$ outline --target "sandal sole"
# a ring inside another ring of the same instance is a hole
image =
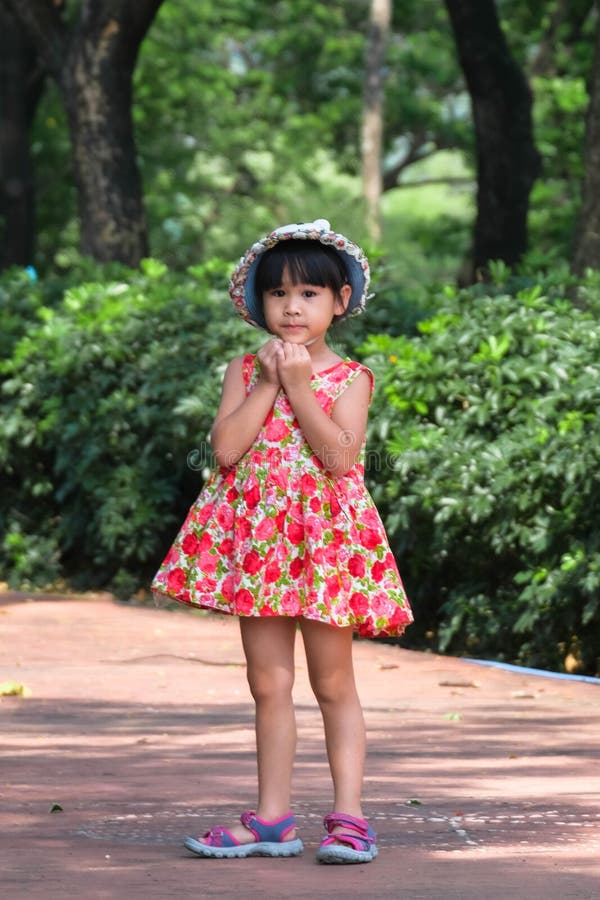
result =
[[[316,857],[318,862],[322,864],[337,864],[341,865],[348,864],[352,864],[369,863],[377,857],[378,853],[377,847],[373,846],[370,851],[357,851],[339,846],[338,847],[324,848],[318,851]]]
[[[184,839],[184,846],[193,853],[198,856],[206,858],[245,858],[253,856],[274,857],[286,858],[296,856],[302,853],[304,848],[300,839],[280,843],[268,842],[257,842],[229,847],[217,847],[205,844],[190,837]]]

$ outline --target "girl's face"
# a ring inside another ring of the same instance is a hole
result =
[[[281,284],[263,292],[263,309],[268,330],[282,340],[300,344],[312,344],[316,339],[324,337],[334,317],[343,314],[350,299],[351,287],[345,284],[338,295],[329,287],[292,282],[286,266],[283,271]]]

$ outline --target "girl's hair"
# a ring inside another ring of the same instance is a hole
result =
[[[343,286],[348,283],[347,273],[341,255],[332,247],[313,240],[299,239],[289,239],[278,243],[263,254],[257,266],[255,280],[255,293],[261,309],[263,293],[281,285],[285,268],[293,283],[317,285],[330,288],[338,297]],[[335,320],[343,319],[346,313],[334,316]]]

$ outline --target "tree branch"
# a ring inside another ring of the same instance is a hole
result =
[[[383,179],[383,190],[386,191],[401,186],[397,181],[404,170],[413,164],[429,157],[441,150],[445,148],[439,144],[428,150],[424,150],[422,142],[416,141],[411,144],[410,149],[402,160],[389,169],[384,170]]]
[[[401,189],[425,187],[435,185],[469,185],[473,186],[477,183],[475,177],[461,176],[448,176],[446,177],[438,177],[426,178],[413,181],[407,181],[396,184],[395,188]]]

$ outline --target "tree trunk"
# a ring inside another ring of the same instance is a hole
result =
[[[80,240],[82,252],[100,261],[118,260],[134,266],[148,253],[146,225],[142,201],[142,184],[137,164],[131,112],[132,98],[132,79],[138,45],[130,39],[127,18],[124,14],[118,19],[109,14],[97,15],[81,22],[62,70],[59,83],[68,118],[71,141],[73,173],[77,193],[80,223]]]
[[[573,259],[573,268],[576,273],[582,275],[587,268],[600,269],[600,83],[600,23],[597,30],[594,62],[589,87],[590,98],[586,120],[586,131],[584,151],[584,175],[582,193],[582,204],[579,216]]]
[[[63,5],[41,0],[0,0],[0,4],[10,7],[28,31],[48,71],[57,81],[68,117],[72,154],[73,173],[78,197],[82,251],[100,261],[116,260],[134,266],[148,253],[146,223],[143,208],[141,180],[137,164],[132,117],[132,77],[140,44],[163,0],[81,0],[77,22],[68,27],[61,15]]]
[[[540,158],[533,142],[531,110],[532,104],[531,92],[522,72],[512,58],[499,23],[493,0],[445,0],[454,34],[460,62],[471,98],[476,138],[478,191],[471,266],[468,280],[484,277],[490,260],[502,260],[509,265],[517,263],[527,247],[527,219],[530,191],[540,171]]]
[[[25,266],[33,262],[35,227],[33,172],[29,147],[29,130],[43,86],[43,74],[38,64],[35,50],[20,22],[8,11],[0,6],[0,241],[0,269],[14,265]]]
[[[370,23],[366,55],[366,76],[362,136],[363,187],[366,202],[368,234],[375,243],[381,238],[380,202],[383,188],[382,159],[383,129],[384,60],[386,43],[391,19],[391,0],[371,0]]]

